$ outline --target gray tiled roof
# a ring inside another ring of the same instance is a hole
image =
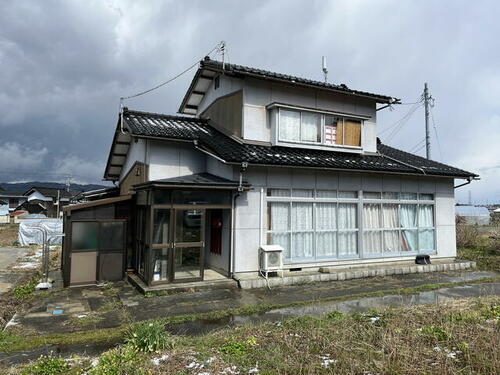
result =
[[[368,155],[311,149],[258,145],[239,142],[225,135],[211,126],[207,120],[126,110],[124,114],[124,121],[132,136],[157,137],[174,140],[181,140],[196,141],[196,146],[209,152],[228,163],[238,163],[245,162],[255,165],[287,166],[332,169],[389,172],[397,173],[422,174],[465,178],[477,176],[475,174],[390,147],[379,142],[377,148],[378,153]]]
[[[385,95],[376,94],[359,90],[350,89],[346,84],[336,84],[314,80],[275,72],[234,64],[224,63],[224,70],[236,75],[243,75],[266,79],[283,81],[295,84],[313,86],[320,88],[352,94],[369,97],[385,102],[397,101],[398,99]],[[208,59],[200,61],[200,68],[208,68],[223,72],[223,64],[219,61]]]

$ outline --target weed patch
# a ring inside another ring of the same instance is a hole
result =
[[[135,350],[143,352],[155,352],[166,349],[171,349],[174,347],[175,341],[165,330],[164,324],[160,321],[154,321],[152,322],[145,322],[134,324],[127,333],[126,342]]]
[[[63,358],[50,355],[48,356],[42,356],[33,363],[27,366],[21,371],[21,375],[57,375],[66,373],[70,368],[70,366]]]

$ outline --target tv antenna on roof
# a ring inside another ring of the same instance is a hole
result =
[[[324,80],[326,84],[327,82],[327,78],[328,72],[326,58],[325,56],[322,56],[322,69],[324,76]]]

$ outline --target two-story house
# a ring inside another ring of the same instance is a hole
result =
[[[119,117],[104,176],[119,187],[118,194],[66,208],[64,271],[66,286],[123,277],[125,270],[146,285],[175,282],[238,278],[259,273],[259,249],[264,245],[280,245],[284,269],[316,271],[321,267],[374,264],[415,260],[417,254],[430,254],[434,258],[454,258],[456,254],[454,206],[454,179],[474,179],[475,174],[383,145],[377,138],[377,111],[400,101],[393,97],[354,90],[347,87],[207,59],[202,61],[181,103],[178,116],[133,111],[125,108]]]

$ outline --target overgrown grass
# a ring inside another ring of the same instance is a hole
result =
[[[313,303],[317,301],[307,301],[285,304],[272,304],[250,305],[233,309],[219,310],[206,313],[180,315],[150,320],[143,322],[127,324],[114,328],[100,329],[81,331],[72,333],[29,336],[29,339],[24,335],[12,333],[8,335],[9,345],[2,345],[2,338],[0,335],[0,350],[7,352],[13,352],[21,350],[27,350],[49,345],[70,344],[74,344],[94,342],[98,343],[115,342],[124,342],[127,332],[137,324],[145,324],[153,322],[164,325],[183,323],[199,319],[220,319],[235,315],[240,315],[242,316],[263,313],[275,309],[287,307],[305,306]],[[324,302],[331,301],[341,301],[356,298],[382,296],[390,294],[411,294],[424,291],[429,291],[449,287],[479,283],[486,283],[500,281],[500,276],[457,282],[426,284],[414,287],[394,289],[336,297],[320,300]]]
[[[496,271],[500,271],[500,248],[476,247],[474,248],[457,248],[457,254],[458,258],[463,259],[474,261],[477,263],[478,269],[485,270]]]
[[[500,341],[500,297],[483,297],[451,301],[446,303],[403,307],[350,314],[330,313],[318,318],[307,316],[289,319],[279,323],[265,323],[221,330],[198,337],[179,337],[175,347],[156,353],[139,352],[129,345],[123,345],[102,355],[97,366],[88,371],[88,375],[148,374],[162,375],[171,374],[326,374],[478,374],[500,374],[500,353],[496,344]]]

